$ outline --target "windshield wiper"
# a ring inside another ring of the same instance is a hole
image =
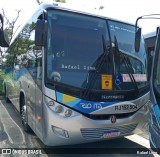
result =
[[[97,74],[104,64],[105,61],[109,54],[109,48],[106,47],[106,45],[105,40],[103,34],[102,37],[103,51],[103,55],[99,57],[100,59],[98,62],[98,63],[95,68],[95,70],[92,70],[88,72],[87,79],[87,83],[85,88],[86,88],[84,92],[83,97],[88,96],[89,93],[92,87],[96,80],[97,76]]]
[[[138,86],[133,74],[134,72],[134,70],[130,61],[128,58],[128,56],[121,51],[123,50],[120,50],[118,44],[116,36],[114,36],[114,41],[116,52],[117,53],[118,52],[120,57],[122,57],[123,62],[127,70],[128,74],[135,89],[138,93],[139,94],[140,94]]]

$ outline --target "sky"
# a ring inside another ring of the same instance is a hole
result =
[[[148,14],[156,14],[160,13],[160,0],[67,0],[67,4],[75,8],[87,10],[93,8],[95,11],[95,13],[98,12],[103,15],[124,21],[130,22],[131,23],[135,23],[137,17]],[[36,1],[37,0],[0,0],[0,11],[1,13],[1,8],[4,8],[6,15],[9,19],[14,19],[16,16],[16,11],[14,10],[21,10],[20,16],[18,22],[19,25],[29,17],[36,8],[38,5]],[[139,24],[143,29],[143,31],[144,35],[145,33],[150,32],[156,30],[156,27],[160,25],[160,20],[141,20]],[[100,5],[105,7],[101,10],[99,10]],[[44,2],[48,0],[43,0]]]

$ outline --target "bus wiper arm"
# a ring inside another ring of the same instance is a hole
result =
[[[134,71],[130,61],[128,58],[128,56],[122,52],[119,48],[116,36],[114,36],[115,44],[115,46],[116,52],[117,50],[120,56],[121,58],[122,56],[123,61],[128,73],[130,78],[132,82],[134,87],[138,93],[139,94],[140,93],[139,90],[138,86],[133,74]]]
[[[53,81],[47,80],[46,83],[48,85],[55,87],[55,83]]]
[[[87,76],[87,82],[86,89],[83,95],[84,96],[88,96],[89,92],[93,85],[97,77],[97,72],[99,72],[99,71],[102,67],[103,66],[105,61],[109,54],[109,48],[106,47],[106,45],[105,40],[103,34],[102,37],[103,50],[103,54],[104,55],[100,56],[100,59],[98,63],[95,68],[95,70],[93,70],[89,71],[88,75]]]

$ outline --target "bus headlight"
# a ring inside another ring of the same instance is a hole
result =
[[[80,115],[78,112],[74,111],[71,109],[67,108],[67,107],[62,105],[55,101],[48,98],[45,100],[47,100],[47,104],[48,106],[52,111],[60,116],[63,116],[61,117],[67,118],[76,116]]]
[[[57,105],[55,108],[55,112],[58,113],[62,113],[64,110],[62,106],[61,105]]]
[[[72,110],[71,109],[67,109],[64,114],[65,117],[70,117],[72,114]]]

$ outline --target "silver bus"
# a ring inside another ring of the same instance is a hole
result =
[[[143,39],[141,37],[139,53],[134,50],[135,26],[131,24],[89,12],[84,12],[52,4],[41,4],[33,15],[20,29],[12,40],[8,49],[8,57],[6,62],[6,66],[11,69],[4,81],[4,90],[6,102],[11,101],[16,108],[20,112],[24,129],[28,131],[32,129],[45,145],[56,146],[91,142],[104,140],[126,136],[136,133],[140,133],[145,124],[148,114],[149,84],[147,78],[147,58]]]

